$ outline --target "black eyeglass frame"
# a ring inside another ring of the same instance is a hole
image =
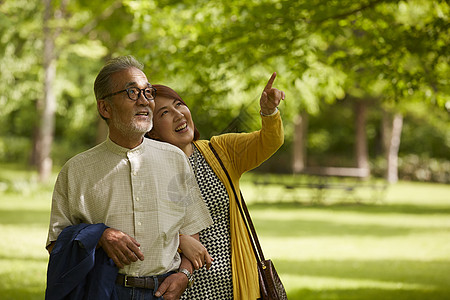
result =
[[[155,99],[157,90],[155,87],[151,86],[150,86],[143,89],[141,89],[137,87],[130,87],[126,89],[115,92],[102,97],[100,100],[119,94],[123,92],[127,92],[127,95],[129,99],[133,101],[137,101],[142,93],[142,94],[146,100],[151,101]],[[140,90],[138,91],[136,99],[133,99],[130,95],[129,90],[132,90],[130,89]],[[152,92],[151,93],[152,98],[148,98],[145,93],[146,88],[147,89],[151,89]]]

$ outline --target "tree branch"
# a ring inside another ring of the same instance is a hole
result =
[[[388,2],[387,1],[381,0],[376,0],[374,1],[369,3],[353,10],[343,13],[335,15],[330,16],[320,20],[310,22],[315,23],[319,24],[329,20],[336,19],[342,19],[354,14],[375,6],[380,3],[384,2]]]
[[[85,35],[91,31],[98,25],[99,21],[105,20],[113,14],[115,10],[122,6],[122,1],[119,0],[115,2],[110,6],[103,11],[98,17],[94,19],[89,23],[84,26],[80,31],[81,35]]]

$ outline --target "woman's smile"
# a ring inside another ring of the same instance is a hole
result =
[[[188,127],[187,123],[185,121],[184,123],[178,126],[175,130],[177,132],[186,132]]]

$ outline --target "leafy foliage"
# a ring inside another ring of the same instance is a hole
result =
[[[348,128],[353,125],[343,110],[332,111],[334,103],[352,98],[371,102],[374,111],[384,105],[384,109],[408,111],[408,106],[419,103],[424,113],[421,118],[437,130],[435,135],[445,136],[450,99],[449,68],[449,3],[441,0],[387,0],[337,1],[239,0],[196,1],[160,0],[140,1],[136,0],[74,1],[60,0],[53,2],[51,29],[55,35],[57,74],[54,86],[58,101],[56,121],[56,141],[65,140],[80,147],[94,144],[98,119],[92,89],[93,81],[104,60],[114,56],[131,53],[145,63],[150,82],[167,84],[179,92],[189,105],[202,136],[206,138],[235,126],[231,121],[236,115],[241,130],[252,130],[258,127],[257,113],[259,96],[271,73],[277,71],[276,86],[286,91],[287,99],[281,106],[289,143],[292,133],[291,120],[303,109],[325,121],[335,119],[343,123],[339,126]],[[1,73],[0,78],[0,138],[12,135],[30,138],[37,123],[35,109],[43,95],[42,53],[43,49],[42,20],[43,4],[38,0],[0,2],[0,51],[5,54],[0,58]],[[436,143],[432,140],[417,145],[412,138],[405,138],[401,151],[406,154],[416,150],[445,158],[449,155],[426,150],[424,145]],[[312,138],[319,150],[334,149],[340,142],[332,136],[321,135],[311,127]],[[405,133],[411,131],[405,118]],[[448,153],[449,146],[445,143],[442,152]],[[435,106],[441,113],[435,118]],[[432,137],[422,134],[427,141]]]

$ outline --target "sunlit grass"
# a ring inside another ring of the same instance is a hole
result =
[[[359,203],[348,201],[342,203],[335,199],[318,204],[309,202],[307,191],[288,191],[285,197],[275,198],[283,193],[282,186],[256,187],[252,184],[255,174],[243,177],[242,189],[246,198],[266,256],[273,260],[291,299],[450,299],[450,196],[450,186],[442,185],[401,182],[388,188],[384,199],[375,203],[365,200]],[[0,299],[43,299],[44,295],[48,255],[44,247],[47,234],[52,187],[53,183],[43,186],[36,183],[34,174],[17,166],[1,165],[0,178],[3,188],[0,192]],[[14,181],[22,183],[13,185]]]
[[[389,187],[384,198],[374,203],[365,194],[359,204],[344,198],[340,203],[336,198],[326,199],[319,205],[309,200],[304,190],[282,192],[283,186],[278,186],[276,191],[264,186],[257,191],[252,187],[253,176],[244,177],[243,189],[250,206],[253,218],[267,257],[273,260],[287,288],[290,299],[450,299],[450,195],[450,186],[442,185],[414,183],[402,183]],[[299,197],[292,199],[292,193],[298,193]],[[282,196],[278,199],[273,199],[274,195]]]
[[[0,230],[1,234],[0,245],[0,299],[44,299],[45,282],[48,259],[48,254],[45,248],[48,227],[53,178],[45,185],[37,184],[37,174],[19,165],[0,165]]]

